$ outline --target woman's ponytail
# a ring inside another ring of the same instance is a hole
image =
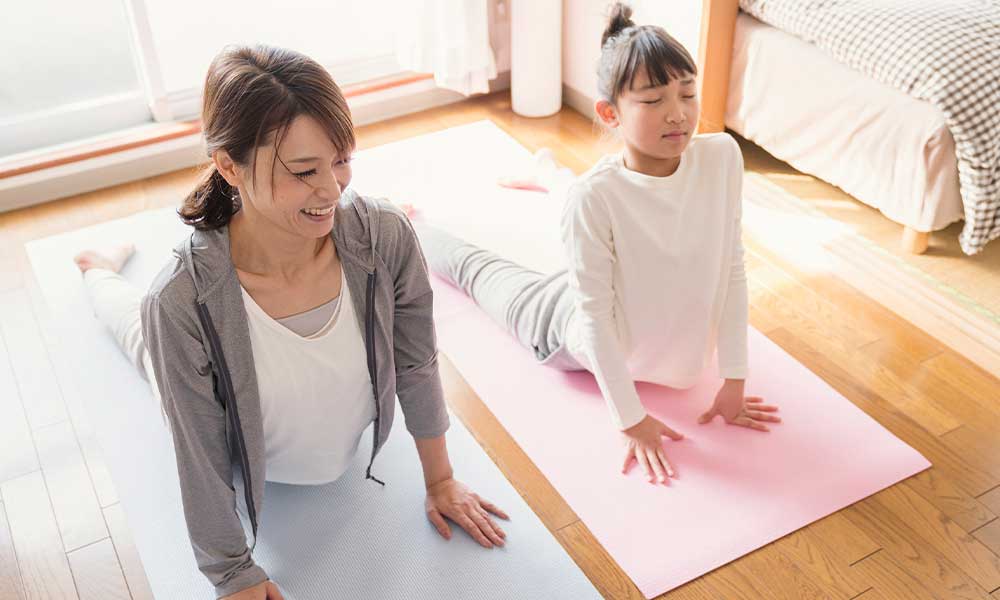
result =
[[[228,224],[232,216],[239,208],[236,191],[223,177],[213,163],[209,165],[191,193],[184,199],[182,207],[178,210],[178,214],[184,223],[200,230],[210,230],[217,229]]]

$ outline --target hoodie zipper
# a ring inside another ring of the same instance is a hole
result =
[[[210,314],[205,304],[197,302],[198,313],[202,326],[206,331],[215,361],[213,366],[222,385],[221,393],[224,407],[229,424],[235,433],[237,448],[244,480],[244,495],[253,534],[253,542],[250,547],[252,552],[256,545],[258,528],[256,510],[252,496],[252,478],[246,446],[239,416],[230,374],[222,351],[217,332],[212,322]]]
[[[372,475],[371,470],[378,447],[380,427],[380,416],[381,410],[377,388],[377,363],[374,346],[374,308],[376,275],[374,271],[368,274],[367,281],[366,332],[366,349],[368,369],[370,377],[375,405],[375,416],[373,432],[373,443],[371,456],[366,472],[366,477],[385,487],[385,483]]]

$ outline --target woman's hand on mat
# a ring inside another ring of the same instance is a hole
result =
[[[763,398],[754,396],[745,397],[743,380],[727,380],[717,394],[712,407],[698,418],[699,424],[706,424],[710,422],[717,416],[722,416],[727,424],[735,425],[766,432],[770,428],[764,423],[781,423],[781,418],[773,414],[779,410],[777,406],[764,404]]]
[[[451,539],[451,530],[443,517],[446,517],[459,525],[483,547],[504,546],[506,534],[491,518],[490,513],[504,519],[509,519],[508,515],[497,506],[477,495],[462,483],[451,477],[428,487],[425,505],[428,518],[445,539]]]
[[[283,596],[280,592],[278,588],[273,582],[268,580],[252,587],[224,597],[220,600],[284,600]]]
[[[650,483],[667,483],[670,477],[677,477],[676,472],[666,455],[663,445],[662,437],[666,436],[675,441],[683,440],[683,436],[652,416],[647,415],[639,423],[623,431],[626,441],[626,450],[622,473],[628,473],[633,462],[639,464],[646,472]]]

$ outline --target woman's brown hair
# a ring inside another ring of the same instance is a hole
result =
[[[680,79],[685,74],[697,75],[697,66],[690,53],[661,27],[648,25],[638,26],[632,21],[632,8],[621,2],[616,2],[611,7],[608,24],[601,38],[602,49],[598,72],[598,92],[601,98],[614,105],[625,88],[630,88],[634,78],[641,69],[645,71],[651,84],[655,86],[667,85],[673,78]]]
[[[326,130],[335,147],[341,152],[353,150],[356,144],[350,112],[343,94],[326,69],[310,58],[292,50],[262,45],[228,47],[213,59],[205,80],[202,114],[202,128],[209,158],[218,150],[225,150],[234,162],[256,173],[256,150],[272,141],[276,147],[291,121],[302,114],[312,117]],[[201,230],[213,230],[227,225],[240,206],[237,190],[224,179],[214,164],[210,164],[194,189],[185,199],[178,213],[185,223]]]

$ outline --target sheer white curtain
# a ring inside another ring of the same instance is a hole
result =
[[[409,0],[396,6],[396,59],[404,70],[433,73],[437,86],[468,95],[487,92],[489,81],[497,76],[495,58],[490,44],[488,0]]]

